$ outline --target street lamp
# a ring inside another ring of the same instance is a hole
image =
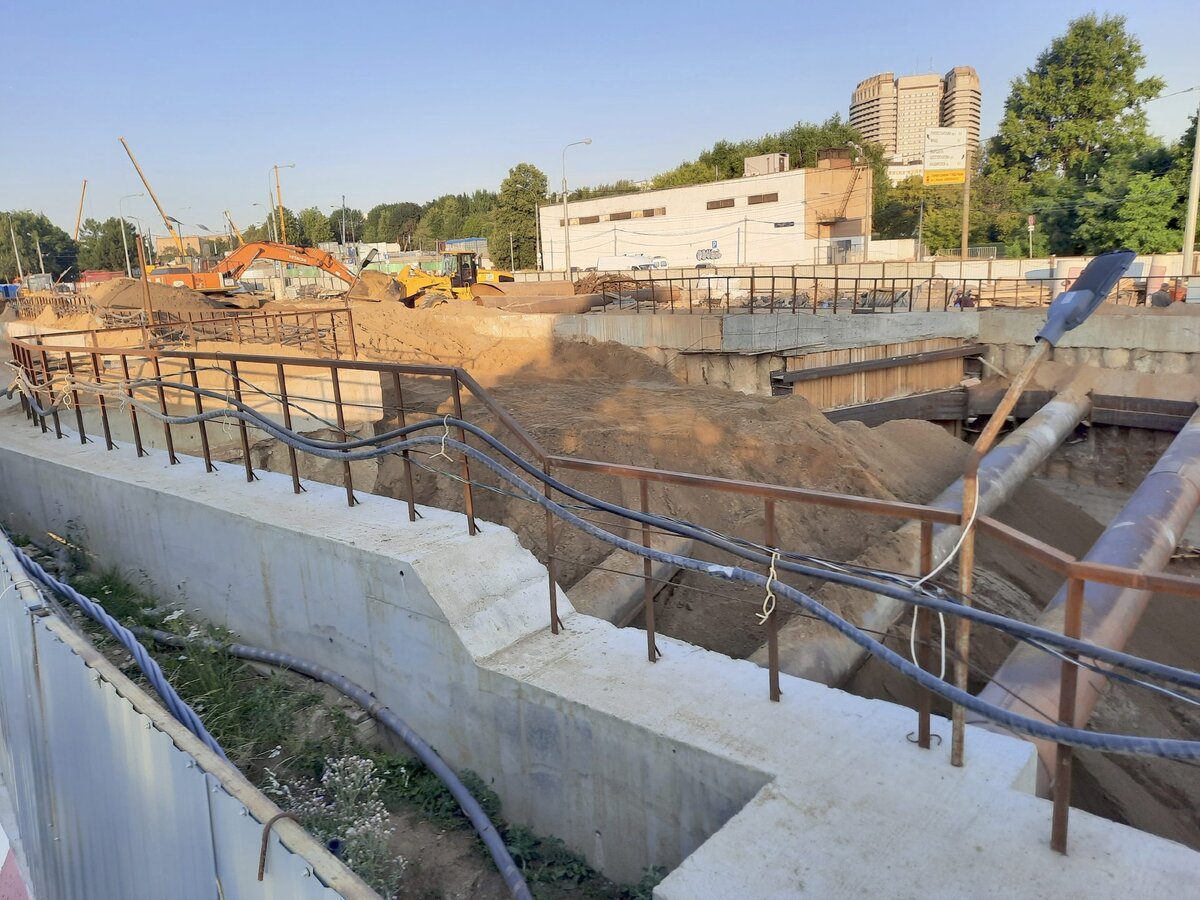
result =
[[[121,221],[121,231],[123,248],[126,264],[127,277],[132,278],[132,272],[126,233],[127,220],[123,210],[123,203],[128,199],[145,197],[144,192],[122,196],[119,201],[119,209]]]
[[[279,168],[289,168],[293,169],[297,166],[293,163],[290,164],[277,164],[272,167],[275,175],[275,187],[278,204],[279,238],[279,242],[286,244],[286,225],[284,219],[284,210],[281,191],[279,173]]]
[[[566,168],[565,167],[566,150],[573,146],[580,145],[589,145],[593,142],[590,137],[582,140],[570,143],[564,146],[562,153],[562,179],[564,234],[565,252],[565,261],[567,278],[571,280],[570,240],[569,235],[569,223]]]

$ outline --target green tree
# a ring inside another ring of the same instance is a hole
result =
[[[421,217],[421,208],[418,204],[408,202],[378,204],[367,213],[362,233],[362,240],[372,242],[384,242],[405,244],[411,241],[411,237]]]
[[[75,267],[77,260],[77,246],[66,232],[54,225],[45,215],[27,210],[13,210],[0,215],[0,279],[17,279],[18,267],[12,244],[14,235],[20,256],[21,268],[26,275],[41,271],[37,249],[39,241],[41,246],[41,259],[47,273],[57,278],[66,271]]]
[[[346,241],[351,242],[363,239],[365,220],[365,216],[360,210],[347,208],[345,212],[344,232]],[[343,231],[343,210],[339,208],[329,214],[328,220],[331,231],[335,239],[341,242]]]
[[[304,246],[313,246],[319,243],[333,240],[333,232],[330,226],[329,218],[316,206],[300,210],[298,218],[303,235]]]
[[[1171,179],[1142,172],[1129,176],[1123,172],[1110,173],[1107,169],[1098,180],[1098,189],[1084,194],[1078,208],[1078,233],[1084,252],[1094,253],[1123,246],[1141,253],[1155,253],[1170,252],[1179,248],[1180,231],[1177,223],[1178,192]]]
[[[1159,95],[1165,83],[1157,77],[1139,78],[1138,72],[1146,63],[1140,42],[1126,31],[1124,17],[1088,15],[1071,21],[1065,34],[1054,39],[1029,70],[1013,82],[998,134],[991,140],[989,156],[991,166],[1012,169],[1024,180],[1039,172],[1060,175],[1079,183],[1094,179],[1110,158],[1136,155],[1149,145],[1143,103]]]
[[[539,168],[527,163],[520,163],[510,169],[508,177],[502,182],[493,215],[490,247],[493,261],[498,264],[502,261],[519,269],[536,267],[536,232],[537,208],[547,195],[547,176]]]
[[[874,203],[877,210],[886,199],[889,184],[882,150],[878,145],[865,143],[859,131],[836,115],[819,124],[800,122],[781,132],[734,142],[722,140],[700,154],[695,161],[685,162],[673,169],[655,176],[651,181],[654,189],[694,185],[743,176],[745,157],[786,151],[791,167],[814,167],[820,150],[832,148],[847,149],[851,142],[862,146],[873,170],[875,190]]]

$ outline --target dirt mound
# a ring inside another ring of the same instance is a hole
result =
[[[592,272],[585,275],[574,283],[574,294],[590,294],[611,291],[632,290],[639,286],[638,282],[628,276],[616,274],[601,274]]]
[[[347,297],[352,300],[362,300],[375,302],[390,301],[399,302],[405,300],[405,293],[403,287],[392,277],[386,273],[374,270],[367,270],[360,273],[358,280],[348,292]]]
[[[138,279],[118,278],[97,284],[88,291],[88,299],[98,308],[104,310],[141,310],[144,304],[143,286]],[[152,307],[157,311],[180,313],[218,309],[223,308],[223,304],[216,302],[193,290],[151,282],[149,286]]]

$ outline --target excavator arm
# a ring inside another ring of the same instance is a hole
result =
[[[238,280],[248,267],[257,260],[263,259],[318,268],[351,285],[356,280],[354,274],[333,256],[316,248],[304,248],[272,242],[259,241],[245,243],[218,264],[216,271],[233,280]]]

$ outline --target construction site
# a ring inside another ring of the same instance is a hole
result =
[[[442,274],[353,269],[315,249],[248,241],[208,272],[162,273],[12,299],[0,318],[13,375],[0,436],[0,479],[5,545],[3,684],[24,685],[23,700],[0,703],[4,780],[31,881],[65,897],[92,853],[123,853],[102,833],[106,804],[72,799],[83,770],[131,790],[143,776],[176,784],[169,828],[153,827],[162,799],[123,797],[140,818],[139,854],[166,852],[195,877],[184,892],[168,869],[110,866],[97,896],[210,896],[214,878],[221,896],[648,896],[659,897],[1185,895],[1200,881],[1200,719],[1194,638],[1200,628],[1200,304],[1146,302],[1184,259],[1108,253],[1093,260],[959,261],[586,274],[488,270],[471,253],[448,253]],[[271,759],[298,759],[296,731],[329,748],[370,728],[369,746],[447,773],[450,809],[486,852],[415,807],[391,811],[390,853],[410,866],[390,882],[288,807]],[[235,752],[210,734],[206,693],[192,709],[160,683],[206,640],[255,663],[247,685],[281,669],[337,700],[302,702],[285,737]],[[140,606],[103,611],[113,583],[75,601],[105,571],[129,579]],[[84,728],[101,753],[36,755],[67,728]],[[791,849],[752,866],[764,839]],[[195,859],[178,847],[199,814]],[[499,803],[498,826],[469,795]],[[1195,275],[1175,281],[1182,302]]]

